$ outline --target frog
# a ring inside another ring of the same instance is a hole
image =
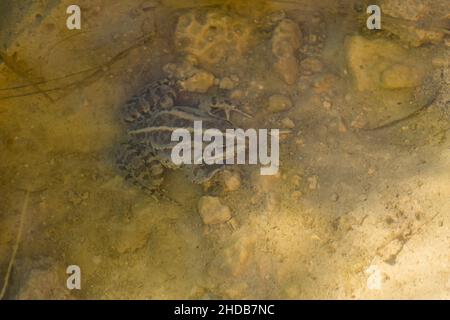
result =
[[[172,132],[177,129],[185,129],[192,132],[194,127],[194,121],[202,121],[202,131],[214,128],[222,131],[235,128],[229,117],[232,111],[250,117],[239,109],[231,100],[206,97],[194,105],[178,105],[177,100],[179,89],[176,83],[170,79],[163,79],[152,83],[143,88],[139,93],[128,100],[123,108],[122,114],[128,137],[126,142],[121,145],[117,154],[117,165],[126,179],[152,195],[164,192],[162,188],[165,173],[169,170],[184,170],[189,179],[196,184],[203,184],[214,178],[216,174],[226,168],[227,164],[191,164],[175,165],[171,158],[172,148],[178,143],[171,140]]]

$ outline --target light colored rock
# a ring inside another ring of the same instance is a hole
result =
[[[187,58],[182,61],[182,62],[177,64],[173,63],[169,63],[164,66],[163,69],[164,73],[171,78],[176,78],[174,79],[182,80],[187,79],[193,76],[197,73],[199,72],[199,70],[195,65],[195,63],[191,60]]]
[[[317,73],[322,71],[323,69],[323,64],[319,59],[310,57],[303,60],[300,65],[302,69],[303,70],[307,70],[313,73]]]
[[[291,119],[286,117],[287,118],[282,119],[281,122],[282,127],[287,129],[291,129],[295,128],[295,123]]]
[[[214,84],[215,76],[211,73],[203,70],[196,73],[191,77],[185,80],[179,82],[184,90],[189,92],[206,93]]]
[[[277,94],[270,96],[269,101],[268,110],[273,113],[286,111],[292,107],[292,103],[290,99],[287,97],[283,95]]]
[[[294,51],[300,49],[300,39],[301,33],[299,28],[297,24],[293,21],[289,19],[283,19],[277,26],[274,32],[272,39],[272,53],[277,57],[290,56],[296,52]]]
[[[234,171],[232,171],[226,170],[222,172],[222,180],[225,192],[231,192],[235,191],[239,189],[241,185],[241,178],[239,173]]]
[[[331,101],[327,100],[323,101],[323,107],[328,110],[331,109],[332,105]]]
[[[285,57],[278,59],[276,63],[274,65],[275,70],[283,79],[286,83],[290,85],[294,84],[297,79],[299,75],[299,68],[297,59],[293,56],[289,57]]]
[[[308,186],[310,190],[315,190],[317,189],[319,184],[318,179],[318,177],[316,176],[310,176],[312,177],[308,177],[308,181],[309,185]]]
[[[285,82],[290,85],[295,83],[299,75],[299,62],[295,55],[300,46],[300,41],[301,33],[297,24],[293,21],[289,19],[283,19],[277,26],[274,31],[271,43],[272,45],[272,53],[275,59],[274,65],[274,69]]]
[[[244,17],[230,14],[230,13],[220,9],[211,9],[206,11],[190,10],[179,17],[176,27],[175,34],[175,47],[182,52],[196,57],[201,65],[209,66],[214,65],[222,61],[239,60],[245,54],[255,41],[254,28],[252,24]]]
[[[432,2],[437,2],[434,0],[383,0],[381,7],[383,13],[388,15],[392,17],[400,18],[408,20],[417,21],[425,14],[429,14],[431,8]]]
[[[224,223],[228,221],[232,218],[231,211],[229,207],[225,205],[223,205],[218,197],[207,196],[203,196],[198,203],[198,211],[205,225],[211,225]]]
[[[448,4],[446,1],[426,0],[384,0],[381,4],[382,12],[386,17],[382,23],[383,29],[394,34],[401,40],[408,43],[410,46],[417,47],[427,43],[439,43],[444,39],[445,33],[445,27],[449,20],[449,15],[445,16],[445,13],[448,13]]]
[[[402,64],[394,64],[384,71],[381,75],[381,84],[383,88],[390,89],[395,89],[412,87],[416,87],[421,85],[423,79],[423,75],[419,72],[409,66]]]
[[[230,78],[229,77],[225,77],[221,79],[219,83],[219,87],[220,89],[229,90],[234,89],[236,87],[236,83]]]
[[[426,74],[427,64],[423,61],[418,59],[401,46],[393,41],[382,39],[370,40],[360,36],[354,36],[346,39],[346,47],[347,63],[355,82],[357,89],[361,91],[367,91],[382,88],[395,89],[416,86],[420,84]]]

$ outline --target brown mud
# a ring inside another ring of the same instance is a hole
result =
[[[383,1],[389,18],[384,30],[372,32],[365,29],[366,10],[361,1],[166,1],[78,1],[82,10],[82,30],[70,31],[65,27],[67,0],[23,1],[20,5],[0,3],[0,102],[0,283],[7,299],[170,299],[251,298],[255,299],[346,298],[450,298],[450,163],[449,50],[448,15],[438,19],[434,13],[444,1],[424,2],[420,17],[411,16],[415,9],[407,6],[400,12],[394,1]],[[123,179],[115,164],[115,151],[127,136],[119,115],[126,100],[149,82],[162,78],[170,67],[182,72],[209,72],[216,80],[211,88],[207,84],[205,96],[218,88],[241,102],[242,110],[254,116],[250,119],[234,114],[231,119],[238,127],[289,129],[280,141],[280,173],[275,176],[260,176],[258,167],[237,167],[241,185],[234,191],[193,185],[180,170],[168,173],[163,187],[177,203],[154,199]],[[196,208],[201,195],[214,194],[232,211],[233,223],[205,225]],[[66,290],[66,266],[76,264],[82,269],[82,290]],[[276,105],[275,94],[288,99],[291,103]],[[368,285],[375,279],[380,280],[378,290]],[[24,229],[17,244],[20,226]]]

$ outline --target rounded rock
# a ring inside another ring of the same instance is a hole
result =
[[[274,113],[286,111],[292,107],[292,103],[290,99],[288,97],[278,94],[274,94],[276,95],[272,95],[269,99],[269,104],[268,109],[269,111]]]
[[[238,172],[230,171],[227,170],[222,173],[222,179],[224,190],[227,192],[231,192],[235,191],[239,189],[241,185],[241,178],[239,173]]]
[[[219,224],[224,223],[228,221],[232,218],[231,211],[229,207],[225,205],[223,205],[218,197],[208,196],[203,196],[198,203],[198,211],[202,219],[204,224],[209,225]]]

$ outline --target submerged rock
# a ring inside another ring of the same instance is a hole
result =
[[[299,75],[299,62],[296,56],[296,52],[300,47],[300,41],[301,33],[297,24],[293,21],[289,19],[283,19],[278,25],[274,31],[272,39],[272,53],[275,58],[274,69],[285,82],[290,85],[295,83]]]
[[[445,1],[427,0],[384,0],[381,4],[383,14],[382,23],[382,28],[395,35],[412,46],[417,47],[427,43],[437,43],[443,40],[449,24],[448,5]]]
[[[268,110],[274,113],[286,111],[292,107],[292,101],[287,97],[279,94],[275,94],[270,97],[269,100]]]
[[[228,221],[232,218],[231,211],[229,207],[225,205],[223,205],[218,197],[207,196],[203,196],[198,203],[198,211],[205,225],[211,225],[224,223]]]
[[[219,63],[223,60],[239,60],[248,50],[255,38],[253,25],[244,18],[236,15],[232,15],[222,10],[216,9],[206,11],[192,10],[180,16],[178,20],[175,32],[175,46],[180,51],[195,56],[198,60],[200,64],[208,66]]]
[[[228,77],[225,77],[221,79],[219,83],[219,88],[222,89],[226,90],[230,90],[235,88],[237,84],[238,83],[232,80],[232,79]]]
[[[382,88],[391,89],[407,88],[416,87],[422,84],[423,78],[423,71],[419,71],[408,66],[404,64],[399,63],[392,65],[384,71],[381,75],[381,84]]]
[[[287,117],[281,120],[281,124],[283,128],[287,129],[291,129],[295,128],[295,124],[294,121]]]
[[[346,39],[346,49],[347,63],[355,82],[357,89],[361,91],[373,90],[379,88],[398,89],[419,86],[425,77],[427,70],[427,65],[415,57],[400,45],[392,41],[383,39],[370,40],[360,36],[354,36]]]
[[[232,171],[226,170],[222,172],[222,181],[224,189],[227,192],[231,192],[235,191],[239,189],[241,185],[241,178],[239,173],[234,171]]]
[[[384,39],[371,39],[360,36],[347,37],[345,46],[346,52],[347,66],[357,92],[355,99],[360,100],[366,107],[351,111],[349,122],[354,128],[367,129],[380,127],[409,116],[418,110],[430,104],[436,96],[439,87],[436,83],[435,74],[428,51],[420,49],[407,49],[395,41]]]
[[[211,88],[214,84],[215,76],[211,73],[206,71],[200,70],[191,77],[185,80],[180,81],[180,84],[182,88],[186,91],[191,92],[202,93],[206,93],[210,87]]]

